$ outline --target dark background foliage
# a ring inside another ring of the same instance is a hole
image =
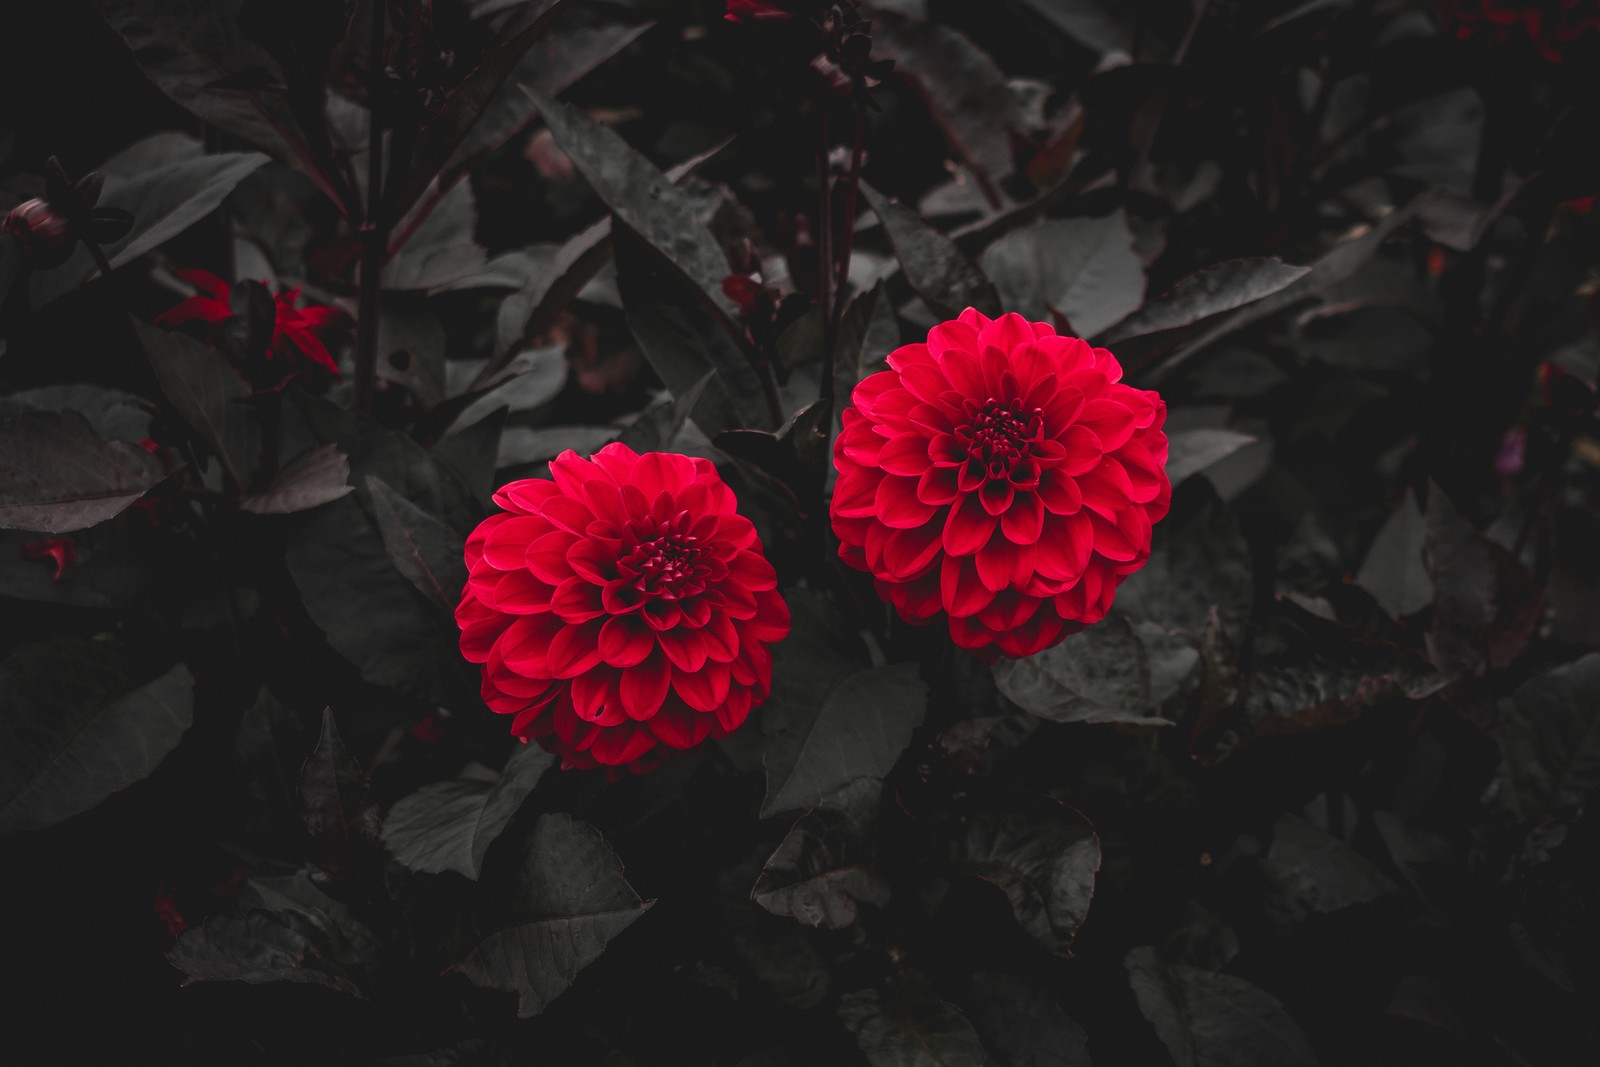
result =
[[[1600,875],[1591,792],[1600,782],[1600,437],[1596,421],[1600,29],[1587,2],[892,0],[869,7],[871,50],[805,29],[822,4],[737,5],[804,15],[736,24],[714,0],[393,0],[381,66],[371,63],[371,5],[324,0],[55,0],[8,4],[0,44],[0,209],[46,195],[52,155],[69,181],[105,169],[100,241],[52,262],[35,235],[0,236],[0,935],[8,975],[0,1052],[9,1063],[77,1063],[108,1053],[174,1063],[591,1064],[1575,1064],[1592,1062],[1600,1016]],[[825,524],[827,397],[965,304],[1019,310],[1095,338],[1169,402],[1174,510],[1107,621],[1032,659],[989,668],[887,615],[866,580],[832,563]],[[509,739],[453,645],[461,545],[495,485],[615,438],[714,457],[762,532],[796,619],[777,655],[773,699],[740,731],[636,776],[563,771]],[[345,314],[323,333],[340,380],[266,364],[273,283]],[[148,324],[188,294],[184,267],[240,283],[224,331],[168,333]],[[364,228],[369,104],[390,133],[377,225]]]

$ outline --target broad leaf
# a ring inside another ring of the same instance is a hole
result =
[[[536,744],[516,745],[501,774],[495,778],[466,777],[430,784],[396,803],[383,823],[383,840],[397,860],[409,869],[431,873],[453,870],[474,881],[482,870],[484,855],[546,771],[555,763],[554,757]]]
[[[1398,507],[1378,532],[1356,576],[1356,584],[1367,590],[1389,614],[1398,618],[1418,612],[1434,601],[1434,586],[1424,564],[1423,553],[1426,530],[1425,520],[1412,494],[1408,491]]]
[[[1175,487],[1191,476],[1202,472],[1247,445],[1254,443],[1256,438],[1239,432],[1220,428],[1196,428],[1183,430],[1174,430],[1169,433],[1169,453],[1166,470],[1170,482]]]
[[[1009,974],[980,973],[973,976],[970,1017],[998,1067],[1091,1067],[1085,1031],[1056,1000],[1023,980]]]
[[[1100,841],[1086,821],[1074,810],[1053,800],[1043,800],[980,810],[973,814],[953,852],[957,867],[995,885],[1004,892],[1021,927],[1050,952],[1070,957],[1072,943],[1088,912],[1101,859]]]
[[[1342,841],[1326,833],[1297,816],[1285,813],[1273,824],[1272,844],[1260,867],[1275,890],[1268,899],[1267,913],[1286,925],[1315,913],[1325,913],[1377,899],[1396,890],[1397,886],[1370,861]]]
[[[863,183],[861,194],[882,222],[896,256],[912,289],[938,313],[951,318],[970,305],[987,314],[998,314],[1001,309],[999,294],[984,273],[961,252],[950,239],[931,227],[910,208],[883,196]]]
[[[0,527],[58,533],[82,529],[110,519],[136,501],[166,476],[158,460],[135,445],[101,440],[83,416],[73,411],[59,412],[26,412],[0,422]]]
[[[1198,640],[1215,605],[1223,630],[1237,638],[1243,635],[1253,604],[1253,570],[1249,552],[1232,512],[1204,482],[1195,484],[1202,490],[1199,506],[1182,508],[1156,527],[1150,560],[1122,584],[1116,595],[1116,610],[1137,622],[1151,622]]]
[[[774,689],[764,715],[780,724],[766,751],[767,794],[761,810],[762,817],[812,806],[853,778],[885,776],[894,765],[925,715],[928,691],[914,664],[901,664],[851,672],[829,662],[820,663],[781,644],[774,649]]]
[[[348,457],[333,443],[318,446],[298,456],[281,468],[267,489],[240,500],[240,509],[257,514],[287,514],[309,510],[340,499],[355,490],[349,482],[350,466]]]
[[[874,842],[882,780],[862,777],[827,796],[796,823],[767,862],[751,893],[754,900],[773,914],[791,916],[807,925],[841,929],[855,922],[858,902],[887,906],[890,887],[873,869]]]
[[[1278,1067],[1316,1067],[1317,1060],[1303,1032],[1273,996],[1243,979],[1179,964],[1166,964],[1152,946],[1129,951],[1124,963],[1142,1013],[1150,1021],[1178,1067],[1244,1067],[1267,1063]]]
[[[87,419],[97,435],[108,441],[138,442],[149,436],[153,411],[150,402],[136,395],[87,383],[42,386],[15,392],[0,398],[0,419],[10,418],[25,411],[73,411]]]
[[[893,987],[882,995],[874,989],[848,994],[840,1002],[838,1012],[872,1067],[983,1067],[986,1061],[982,1045],[967,1018],[956,1007],[938,998],[921,975],[902,973]]]
[[[1525,682],[1505,703],[1498,739],[1502,757],[1498,778],[1499,801],[1518,818],[1529,822],[1551,815],[1567,816],[1581,809],[1587,795],[1600,784],[1600,653],[1592,653]]]
[[[600,957],[607,944],[641,916],[654,902],[641,900],[624,878],[621,865],[597,830],[565,814],[543,815],[536,824],[523,861],[513,924],[488,935],[455,968],[476,984],[518,994],[518,1016],[539,1015],[573,983],[580,971]]]
[[[252,394],[249,386],[218,351],[183,334],[166,331],[134,319],[134,326],[164,394],[186,422],[218,456],[236,486],[247,487],[259,461],[261,436],[258,413],[243,402]]]
[[[462,181],[441,196],[424,218],[407,232],[403,229],[404,243],[391,248],[383,272],[384,289],[430,291],[444,289],[456,282],[483,270],[487,262],[487,252],[475,240],[477,213],[470,183]]]
[[[1213,316],[1242,307],[1280,291],[1310,273],[1310,267],[1288,265],[1272,256],[1229,260],[1201,270],[1180,280],[1172,290],[1147,302],[1138,312],[1123,320],[1109,336],[1112,341],[1193,325]]]
[[[1168,720],[1148,715],[1152,702],[1150,669],[1144,644],[1126,619],[1115,615],[1035,655],[1019,659],[1001,658],[991,667],[998,689],[1010,700],[1031,713],[1060,722],[1122,722],[1166,726]]]
[[[1125,215],[1120,212],[1104,217],[1051,220],[1011,232],[986,248],[978,264],[1000,292],[1007,310],[1016,311],[1033,320],[1050,321],[1052,310],[1064,315],[1077,335],[1087,337],[1101,333],[1139,307],[1144,299],[1145,277]]]
[[[477,501],[487,506],[496,487],[495,477],[506,431],[507,409],[499,407],[433,444],[428,450],[439,466],[459,478]]]
[[[466,581],[463,539],[445,523],[419,508],[378,478],[370,477],[365,480],[380,534],[394,566],[425,596],[444,611],[453,613]]]
[[[476,382],[489,363],[483,360],[453,361],[447,365],[447,389],[454,396],[468,396],[472,401],[452,420],[455,424],[466,425],[480,420],[499,408],[507,408],[513,414],[530,412],[550,402],[562,391],[568,381],[569,365],[563,345],[525,349],[518,353],[503,370],[475,388],[466,383]]]
[[[101,643],[75,640],[23,645],[0,663],[0,835],[46,828],[91,808],[155,771],[192,724],[194,678],[181,663],[147,684],[135,685],[131,676],[133,665]]]
[[[681,392],[663,397],[651,403],[638,417],[619,433],[610,435],[640,453],[648,451],[670,451],[673,443],[715,375],[709,371],[705,376]]]
[[[739,310],[720,288],[729,271],[727,261],[710,230],[695,221],[695,207],[685,192],[614,132],[575,109],[534,91],[528,91],[554,137],[598,195],[621,220],[698,289],[703,299],[728,322],[737,321]]]
[[[134,173],[123,172],[116,158],[106,163],[106,181],[99,205],[129,212],[135,217],[129,233],[103,248],[111,267],[117,268],[162,245],[216,209],[239,182],[267,161],[267,156],[255,152],[201,155],[196,142],[192,153],[149,160],[149,167]],[[99,270],[87,248],[79,247],[65,264],[51,271],[36,273],[31,287],[34,307],[40,307],[97,276]],[[139,144],[126,151],[139,152]],[[155,136],[171,139],[171,134]]]

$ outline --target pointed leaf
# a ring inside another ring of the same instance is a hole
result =
[[[566,814],[543,815],[535,825],[523,866],[514,924],[487,936],[455,968],[476,984],[518,994],[518,1015],[523,1018],[539,1014],[572,985],[580,971],[600,957],[608,944],[655,903],[642,901],[624,879],[622,867],[598,831]]]
[[[127,508],[165,477],[159,461],[133,444],[102,441],[83,416],[74,411],[57,412],[26,412],[0,422],[0,527],[56,533],[78,530],[103,522]]]
[[[344,747],[330,708],[324,710],[319,742],[302,767],[298,790],[302,808],[302,818],[308,833],[323,842],[324,847],[335,853],[346,852],[354,843],[377,840],[379,830],[378,811],[371,801],[367,776]]]
[[[228,363],[220,352],[183,334],[168,331],[134,320],[134,326],[164,394],[187,423],[218,456],[237,486],[247,486],[260,458],[260,429],[257,411],[240,402],[250,397],[251,388]]]
[[[807,925],[841,929],[855,922],[858,902],[884,907],[889,902],[889,886],[872,868],[882,780],[862,777],[825,797],[793,826],[765,866],[752,891],[753,900],[775,915],[789,915]]]
[[[1600,784],[1600,653],[1592,653],[1523,683],[1506,703],[1498,738],[1502,757],[1498,778],[1500,802],[1518,818],[1530,822],[1551,815],[1567,816],[1580,810],[1588,794]]]
[[[517,745],[502,772],[493,782],[467,777],[430,784],[396,803],[383,823],[383,840],[398,861],[411,870],[433,873],[451,869],[474,881],[481,871],[484,854],[544,774],[554,763],[554,757],[535,744]]]
[[[1109,335],[1112,341],[1193,325],[1212,316],[1237,309],[1278,292],[1310,273],[1310,267],[1289,265],[1271,256],[1228,260],[1186,276],[1170,291],[1149,301],[1143,308],[1120,323]]]
[[[989,315],[999,314],[1001,302],[995,287],[980,269],[958,250],[951,240],[931,227],[911,209],[862,184],[861,194],[882,222],[894,252],[911,287],[939,314],[952,317],[970,305]]]
[[[240,509],[257,514],[286,514],[308,510],[339,499],[354,491],[348,480],[350,471],[349,458],[332,443],[315,447],[292,460],[281,469],[265,491],[242,498]]]
[[[1316,1067],[1317,1060],[1304,1034],[1274,997],[1243,979],[1177,964],[1166,964],[1152,946],[1129,951],[1124,963],[1142,1013],[1150,1021],[1178,1067],[1240,1067],[1269,1063],[1277,1067]]]
[[[1418,612],[1434,601],[1434,586],[1424,564],[1423,551],[1426,533],[1426,523],[1413,495],[1408,491],[1399,506],[1378,532],[1356,576],[1356,584],[1367,590],[1389,614],[1398,618]]]
[[[366,481],[378,527],[386,548],[397,569],[427,598],[446,612],[454,612],[466,579],[463,539],[442,521],[419,508],[378,478],[370,476]]]
[[[1011,232],[990,245],[979,259],[979,266],[994,283],[1008,311],[1017,311],[1032,320],[1051,321],[1051,310],[1064,314],[1076,334],[1087,338],[1100,333],[1138,308],[1144,299],[1145,276],[1126,217],[1121,211],[1105,217],[1049,220]]]
[[[1244,433],[1221,428],[1196,428],[1183,430],[1175,430],[1169,433],[1169,454],[1166,470],[1170,483],[1175,487],[1191,476],[1202,472],[1245,446],[1255,442],[1256,438]]]
[[[192,724],[194,678],[181,663],[147,685],[135,685],[130,674],[135,666],[99,642],[61,641],[21,646],[0,663],[0,835],[46,828],[91,808],[155,771]]]

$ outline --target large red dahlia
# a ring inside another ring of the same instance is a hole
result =
[[[630,765],[636,771],[650,767],[657,744],[680,750],[732,732],[770,692],[772,659],[766,645],[786,637],[791,620],[753,524],[735,511],[735,497],[708,460],[669,453],[637,453],[615,442],[586,460],[569,450],[549,463],[554,480],[530,479],[507,484],[493,498],[506,511],[483,520],[465,544],[469,576],[456,614],[464,657],[483,666],[481,693],[491,710],[514,716],[511,732],[561,755],[565,768]]]
[[[1119,384],[1122,368],[1112,354],[1013,313],[992,320],[972,309],[931,329],[927,343],[903,346],[887,356],[890,368],[857,384],[833,453],[839,477],[831,509],[842,559],[874,576],[878,591],[909,622],[929,622],[944,615],[954,642],[987,658],[1030,655],[1106,616],[1118,584],[1148,560],[1153,523],[1166,515],[1170,501],[1164,403],[1156,393]]]

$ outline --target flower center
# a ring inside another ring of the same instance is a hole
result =
[[[968,425],[955,428],[955,436],[968,449],[969,463],[981,467],[984,474],[993,479],[1007,479],[1018,460],[1029,454],[1033,444],[1041,438],[1043,431],[1042,410],[1037,408],[1025,411],[1020,400],[1005,402],[991,398],[981,403],[971,398],[964,401],[964,412],[968,419]]]
[[[636,545],[619,560],[619,573],[642,593],[668,600],[678,599],[703,591],[709,567],[703,561],[697,537],[662,529],[653,520],[640,523],[629,523],[629,529],[637,539]]]

